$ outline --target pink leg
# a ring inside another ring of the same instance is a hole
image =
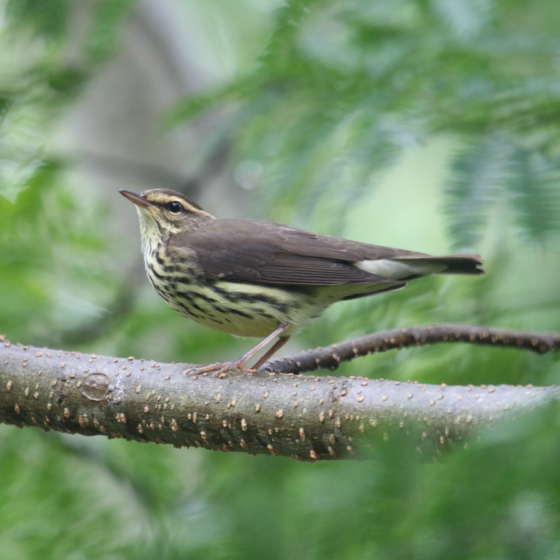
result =
[[[289,323],[284,323],[277,328],[274,332],[269,335],[241,357],[239,359],[229,362],[216,363],[186,371],[190,373],[198,374],[208,372],[217,372],[213,375],[218,375],[234,369],[245,369],[245,364],[256,354],[263,348],[277,337],[281,338],[277,341],[273,346],[265,355],[263,358],[256,363],[255,368],[260,367],[271,355],[282,347],[290,337],[279,337],[283,333],[291,326]]]
[[[274,345],[255,363],[251,369],[257,370],[265,363],[279,350],[287,343],[290,337],[285,335],[284,337],[280,337]]]

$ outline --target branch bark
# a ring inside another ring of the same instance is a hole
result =
[[[530,350],[539,354],[560,349],[560,334],[510,330],[490,327],[459,324],[437,324],[431,325],[403,328],[375,333],[329,346],[295,354],[284,358],[275,359],[263,364],[259,371],[291,372],[296,373],[327,368],[334,371],[342,361],[350,361],[357,357],[399,348],[446,342],[454,342],[507,347]]]
[[[558,387],[468,386],[424,385],[413,382],[386,381],[363,378],[321,377],[290,374],[237,372],[220,378],[184,374],[190,364],[162,364],[141,359],[108,357],[15,345],[0,337],[0,421],[21,427],[32,426],[85,435],[104,435],[108,437],[210,449],[287,456],[306,461],[366,457],[373,442],[401,436],[409,438],[411,444],[421,450],[427,445],[436,450],[462,442],[470,433],[492,425],[496,420],[515,417],[560,397]]]

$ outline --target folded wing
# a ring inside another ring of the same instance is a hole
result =
[[[175,250],[194,251],[198,263],[207,279],[220,279],[236,282],[247,282],[267,284],[311,286],[326,286],[350,284],[387,284],[386,289],[394,289],[404,285],[403,281],[428,274],[441,273],[481,274],[480,261],[475,255],[459,255],[444,257],[434,257],[425,254],[372,245],[316,234],[270,222],[254,220],[213,220],[194,232],[181,233],[171,240]]]

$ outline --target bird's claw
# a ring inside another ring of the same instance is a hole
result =
[[[194,375],[206,374],[212,372],[212,377],[225,378],[227,373],[233,370],[240,370],[246,372],[251,371],[247,368],[245,368],[245,361],[239,360],[224,362],[219,362],[196,368],[193,368],[185,370],[185,374]]]

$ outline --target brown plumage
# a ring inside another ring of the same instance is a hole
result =
[[[234,367],[242,367],[261,348],[277,336],[279,340],[257,365],[262,363],[287,340],[289,336],[319,314],[332,303],[402,288],[410,280],[429,274],[482,274],[481,261],[477,255],[456,255],[436,257],[421,253],[366,244],[313,233],[268,221],[241,219],[216,219],[184,195],[170,190],[156,189],[139,194],[120,190],[126,198],[135,203],[140,217],[143,249],[147,273],[158,293],[178,312],[206,326],[241,336],[265,336],[265,340],[237,361],[224,364],[214,364],[198,370],[223,372]]]
[[[226,279],[236,282],[251,282],[267,284],[318,286],[395,281],[368,272],[354,265],[362,261],[385,259],[401,262],[410,262],[445,265],[444,273],[481,274],[479,257],[472,255],[435,257],[425,254],[356,242],[325,235],[316,234],[267,221],[242,219],[221,219],[204,222],[197,230],[177,234],[170,239],[171,246],[188,248],[196,253],[198,262],[208,279]],[[418,277],[411,273],[406,280]]]

